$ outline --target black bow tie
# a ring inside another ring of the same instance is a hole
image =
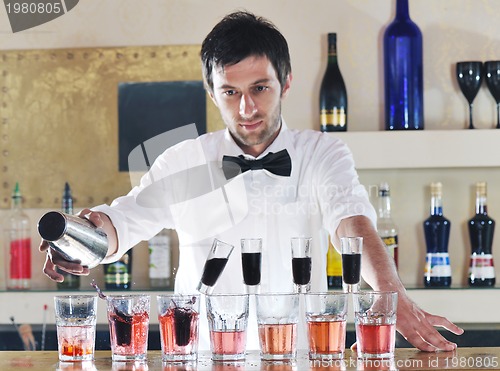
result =
[[[274,174],[282,176],[290,176],[291,172],[291,159],[286,149],[285,149],[275,153],[269,153],[261,159],[253,160],[248,160],[242,155],[236,157],[224,155],[222,161],[223,171],[226,179],[230,179],[241,173],[251,170],[257,170],[264,169]]]

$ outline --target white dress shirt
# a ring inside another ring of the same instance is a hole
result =
[[[175,292],[180,293],[195,293],[208,252],[215,238],[235,246],[232,254],[216,285],[214,293],[245,293],[242,275],[240,243],[241,238],[263,238],[261,292],[293,292],[290,238],[295,237],[312,237],[312,262],[311,291],[327,291],[326,272],[327,232],[333,235],[342,219],[357,215],[366,215],[376,226],[376,216],[365,189],[359,182],[351,153],[342,141],[330,135],[310,130],[289,130],[283,120],[279,135],[259,158],[269,153],[287,149],[292,161],[291,177],[277,176],[265,170],[250,170],[226,181],[222,172],[222,155],[238,156],[243,153],[226,129],[200,136],[169,148],[157,158],[150,170],[128,194],[113,201],[111,206],[101,205],[92,209],[108,214],[116,229],[119,243],[118,252],[102,261],[108,263],[118,260],[125,252],[142,240],[147,240],[164,228],[175,229],[179,236],[179,264],[175,281]],[[200,349],[209,349],[208,332],[203,299],[200,332]],[[256,325],[252,316],[248,327],[247,349],[259,349]],[[254,159],[249,154],[245,158]]]

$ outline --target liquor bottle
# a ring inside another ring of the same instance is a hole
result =
[[[443,216],[442,199],[442,183],[431,183],[431,200],[430,217],[425,220],[423,224],[427,250],[424,280],[425,287],[449,287],[452,281],[451,270],[448,248],[449,237],[451,225],[450,221]]]
[[[485,182],[478,182],[476,185],[476,215],[468,221],[468,229],[471,247],[471,252],[468,283],[472,287],[490,287],[495,285],[495,272],[492,253],[492,247],[495,225],[495,221],[487,215],[487,187]]]
[[[109,290],[129,290],[131,287],[132,258],[132,250],[129,250],[117,261],[113,263],[103,265],[104,269],[105,283],[105,288]]]
[[[80,276],[71,274],[59,269],[56,271],[64,276],[64,281],[57,284],[57,288],[60,290],[69,290],[78,289],[80,286]],[[62,201],[62,212],[68,214],[73,215],[73,200],[70,185],[66,182],[63,194]]]
[[[328,64],[320,88],[320,120],[321,126],[320,128],[322,132],[343,131],[347,131],[347,93],[343,78],[339,68],[337,57],[336,37],[336,33],[328,33]]]
[[[342,258],[341,254],[337,251],[331,241],[331,237],[328,237],[327,265],[327,279],[328,289],[342,288]]]
[[[150,239],[148,243],[149,247],[149,270],[150,288],[170,288],[172,283],[172,278],[171,239],[169,231],[164,229],[157,234],[157,235]]]
[[[391,216],[391,207],[390,188],[387,182],[379,185],[378,204],[378,212],[377,227],[378,233],[386,246],[390,255],[393,257],[396,267],[398,267],[398,230]]]
[[[396,15],[394,21],[389,24],[384,33],[383,40],[385,104],[385,130],[424,130],[423,99],[423,57],[422,34],[419,28],[410,18],[408,0],[396,0]]]
[[[6,220],[5,227],[5,231],[8,253],[6,257],[6,288],[12,290],[24,290],[31,288],[31,274],[32,266],[31,249],[30,218],[22,211],[22,198],[20,190],[19,183],[16,183],[12,196],[11,210]]]

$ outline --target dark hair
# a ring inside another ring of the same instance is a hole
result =
[[[284,37],[270,21],[245,11],[239,11],[230,14],[225,17],[215,26],[202,43],[201,54],[203,74],[208,90],[213,91],[212,71],[214,67],[223,67],[227,65],[233,65],[250,56],[267,56],[275,70],[282,89],[285,84],[286,80],[291,71],[291,62],[287,43]]]

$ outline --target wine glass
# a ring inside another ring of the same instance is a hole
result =
[[[363,237],[342,237],[341,240],[342,268],[342,275],[344,292],[358,292],[361,275],[361,258],[363,242]]]
[[[246,238],[241,240],[241,253],[243,277],[244,282],[246,286],[246,290],[248,294],[255,294],[259,292],[261,279],[262,242],[262,238]]]
[[[291,239],[292,257],[292,268],[293,278],[297,293],[303,293],[309,291],[310,286],[311,272],[311,238],[307,237],[295,237]]]
[[[485,78],[487,86],[491,94],[496,101],[497,109],[497,123],[496,128],[499,129],[500,127],[500,61],[486,61],[484,64],[485,74]]]
[[[456,65],[456,74],[458,83],[461,90],[467,100],[469,104],[469,129],[474,129],[473,120],[473,102],[480,88],[482,80],[483,74],[483,66],[482,62],[476,61],[468,61],[464,62],[458,62]]]

